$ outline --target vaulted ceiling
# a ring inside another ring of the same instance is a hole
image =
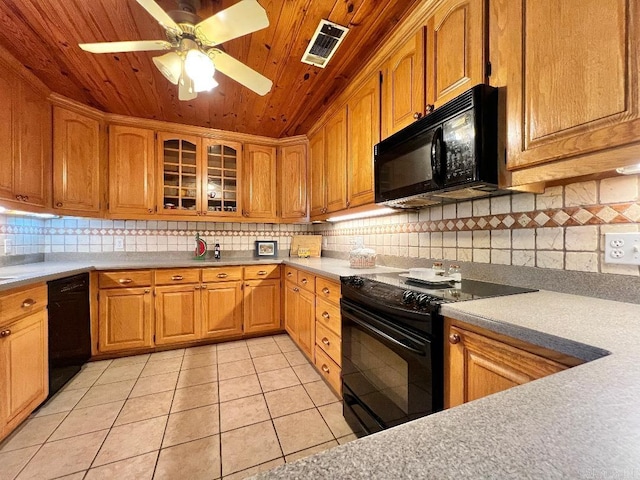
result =
[[[273,80],[274,88],[263,98],[219,73],[215,76],[221,85],[211,92],[201,93],[195,100],[184,102],[178,100],[177,87],[169,83],[155,67],[151,58],[164,52],[125,53],[97,55],[82,51],[77,43],[112,41],[165,39],[164,31],[135,0],[2,0],[0,4],[0,43],[55,92],[107,112],[274,137],[289,136],[304,133],[327,104],[353,77],[379,45],[385,35],[418,0],[259,0],[267,12],[271,24],[268,28],[223,44],[226,52]],[[300,59],[319,22],[322,18],[347,26],[351,29],[327,68],[323,69],[301,63]],[[234,4],[238,0],[202,0],[198,13],[203,19]],[[177,0],[157,0],[166,11],[177,9]]]

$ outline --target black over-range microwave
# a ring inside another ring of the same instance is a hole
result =
[[[485,85],[478,85],[438,108],[431,113],[384,140],[374,147],[375,202],[398,208],[416,208],[445,202],[464,200],[497,194],[508,193],[497,188],[498,178],[498,92],[496,88]]]

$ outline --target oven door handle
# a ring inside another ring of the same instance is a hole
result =
[[[351,314],[347,312],[343,312],[343,316],[345,316],[350,320],[357,324],[364,329],[391,342],[396,345],[404,349],[416,354],[423,356],[424,352],[418,349],[403,343],[397,339],[377,328],[363,321]]]

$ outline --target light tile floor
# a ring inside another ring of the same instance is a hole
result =
[[[343,419],[341,403],[286,334],[89,363],[65,388],[33,414],[18,430],[0,444],[0,479],[136,479],[236,479],[248,476],[352,440],[356,437]]]

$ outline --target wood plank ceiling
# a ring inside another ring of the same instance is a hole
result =
[[[163,29],[133,0],[3,0],[0,4],[0,43],[55,92],[107,112],[274,137],[288,136],[305,133],[323,109],[359,70],[393,27],[419,0],[259,0],[267,12],[271,25],[266,29],[225,43],[223,47],[228,53],[274,81],[274,89],[263,98],[221,74],[216,75],[220,87],[189,102],[180,102],[177,97],[177,88],[166,80],[154,66],[151,58],[164,52],[127,53],[96,55],[81,51],[77,43],[88,42],[165,39]],[[322,69],[301,63],[300,59],[321,18],[348,26],[351,30],[327,68]],[[238,0],[203,0],[198,14],[203,19],[234,4]],[[177,9],[177,0],[158,0],[166,11]]]

